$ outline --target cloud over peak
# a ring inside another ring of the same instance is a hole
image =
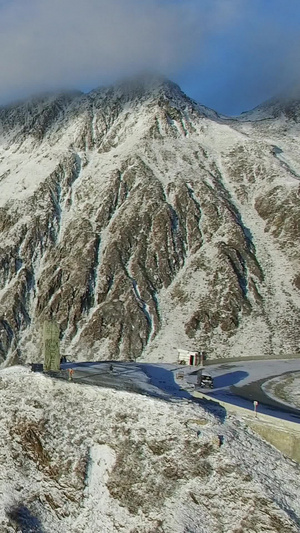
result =
[[[158,72],[179,82],[189,95],[222,112],[236,112],[258,103],[289,84],[300,80],[299,60],[300,56],[300,7],[299,0],[232,0],[0,0],[0,104],[41,91],[69,88],[90,89],[145,70]]]
[[[125,74],[133,73],[140,69],[157,69],[169,76],[189,59],[194,52],[195,43],[200,43],[204,25],[195,16],[195,3],[189,0],[185,2],[148,0],[100,0],[16,0],[10,3],[0,3],[0,68],[1,74],[0,99],[10,94],[14,96],[20,92],[58,87],[83,85],[90,86],[100,83],[106,83]]]

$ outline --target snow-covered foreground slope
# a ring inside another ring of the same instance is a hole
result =
[[[3,362],[28,361],[29,352],[36,362],[41,359],[40,340],[43,320],[52,315],[60,325],[62,352],[80,360],[118,359],[175,360],[177,347],[206,351],[210,357],[229,356],[284,356],[297,353],[300,339],[299,202],[300,161],[298,148],[299,130],[298,115],[282,112],[250,114],[235,120],[227,119],[192,101],[170,82],[160,80],[150,86],[140,81],[91,92],[87,95],[75,93],[48,96],[0,109],[0,352]]]
[[[13,367],[0,373],[1,418],[0,423],[0,449],[1,459],[0,480],[0,531],[4,532],[23,531],[78,533],[147,533],[222,533],[253,532],[286,533],[299,531],[299,467],[256,436],[234,417],[217,417],[202,406],[184,401],[167,402],[133,394],[61,382],[41,375],[33,374],[24,368]],[[223,436],[223,444],[219,446],[219,436]]]

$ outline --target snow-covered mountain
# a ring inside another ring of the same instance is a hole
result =
[[[235,533],[240,532],[267,533],[297,533],[299,529],[299,466],[257,436],[241,421],[230,415],[224,420],[212,413],[208,402],[202,405],[179,400],[170,402],[131,393],[75,384],[52,379],[40,374],[34,374],[24,367],[14,367],[2,370],[0,382],[1,394],[0,454],[3,467],[0,471],[0,530],[4,533],[22,532],[51,533]],[[220,436],[224,441],[220,447]]]
[[[60,324],[62,352],[81,359],[125,358],[174,361],[177,347],[206,351],[209,357],[289,355],[297,353],[300,335],[299,200],[300,159],[299,154],[299,101],[270,103],[234,119],[226,118],[192,101],[174,84],[168,81],[139,79],[84,94],[76,92],[43,96],[0,109],[0,221],[1,241],[0,264],[0,348],[2,361],[41,360],[40,339],[43,320],[51,314]]]

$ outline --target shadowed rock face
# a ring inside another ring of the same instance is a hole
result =
[[[94,91],[88,95],[77,93],[49,96],[0,110],[0,351],[2,360],[13,361],[39,360],[41,356],[40,332],[45,318],[53,315],[60,325],[62,352],[81,359],[123,358],[176,359],[176,347],[206,350],[210,356],[255,355],[283,355],[296,352],[299,343],[298,312],[300,303],[299,234],[299,196],[295,150],[296,126],[293,120],[290,132],[285,119],[283,132],[278,116],[272,121],[228,120],[190,100],[172,82],[160,81],[150,88],[141,83]],[[266,128],[273,138],[266,140]]]

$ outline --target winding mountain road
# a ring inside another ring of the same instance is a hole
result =
[[[178,365],[123,362],[109,361],[102,362],[68,363],[62,365],[63,370],[73,369],[72,379],[74,382],[144,394],[169,401],[195,401],[191,393],[197,386],[197,374],[199,367],[178,367]],[[300,359],[277,360],[261,360],[228,362],[224,361],[206,366],[204,371],[212,375],[214,379],[214,389],[201,389],[211,400],[222,401],[253,410],[253,401],[258,401],[258,412],[300,423],[300,411],[268,396],[261,387],[263,383],[274,377],[300,371]],[[184,376],[177,380],[178,372]],[[64,372],[65,380],[68,374]]]
[[[201,389],[205,394],[213,399],[237,405],[249,409],[253,409],[253,402],[258,400],[258,411],[281,418],[288,419],[300,423],[300,410],[291,407],[267,395],[262,386],[265,382],[274,377],[281,376],[291,373],[300,371],[300,359],[287,359],[277,360],[264,360],[224,362],[208,365],[205,369],[214,379],[214,390]],[[191,375],[187,377],[187,381],[191,383],[196,380]]]

